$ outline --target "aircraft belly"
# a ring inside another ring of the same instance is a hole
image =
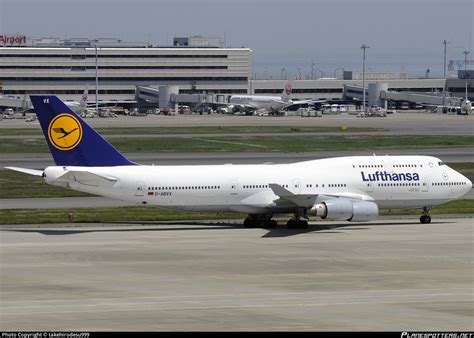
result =
[[[269,211],[262,208],[250,207],[238,205],[159,205],[157,206],[172,210],[184,211],[195,212],[226,212],[249,213],[253,213],[257,214],[262,213],[266,213]]]
[[[435,205],[443,203],[448,201],[448,199],[439,199],[432,198],[428,199],[402,199],[380,200],[375,200],[376,204],[378,205],[380,209],[398,209],[417,208],[421,208],[425,206]]]

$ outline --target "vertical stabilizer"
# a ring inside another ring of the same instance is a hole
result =
[[[32,95],[30,98],[35,110],[47,142],[55,162],[59,166],[114,166],[135,165],[128,160],[100,135],[60,100],[57,96],[45,95]]]
[[[281,98],[283,102],[287,102],[290,101],[292,92],[292,86],[290,82],[288,82],[285,86],[282,93]]]

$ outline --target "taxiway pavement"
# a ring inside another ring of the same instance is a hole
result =
[[[129,225],[82,225],[1,226],[0,238],[1,288],[0,330],[18,331],[57,330],[63,331],[104,330],[318,330],[474,331],[473,221],[469,218],[449,219],[434,219],[431,224],[419,224],[417,220],[383,220],[361,224],[318,222],[306,230],[289,230],[281,228],[272,230],[246,229],[234,224],[220,225],[203,222],[194,224],[156,223]]]

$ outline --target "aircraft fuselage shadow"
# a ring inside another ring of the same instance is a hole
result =
[[[95,223],[83,223],[88,225],[82,228],[76,226],[74,229],[46,229],[42,228],[22,229],[16,229],[12,228],[6,229],[0,229],[0,231],[7,231],[27,233],[39,233],[45,235],[72,235],[86,233],[117,232],[161,232],[184,231],[196,231],[229,230],[246,229],[242,224],[238,223],[188,221],[188,222],[173,221],[173,222],[124,222],[102,222],[107,226],[111,226],[103,229],[93,228],[88,229],[88,227],[92,227]],[[321,224],[310,224],[308,228],[304,229],[289,229],[281,224],[276,228],[272,229],[266,229],[268,232],[262,236],[262,238],[279,237],[285,237],[308,233],[315,233],[324,231],[324,233],[341,233],[345,230],[350,231],[358,231],[369,230],[373,227],[386,226],[409,225],[417,226],[421,224],[416,221],[402,220],[398,221],[379,223],[349,223]],[[446,224],[455,223],[451,221],[440,220],[432,222],[432,224]],[[140,225],[147,228],[139,228]],[[133,228],[127,227],[132,225]]]
[[[300,234],[321,232],[324,231],[324,233],[341,233],[345,231],[358,231],[369,230],[373,227],[388,226],[407,225],[411,225],[415,226],[422,225],[416,220],[402,220],[398,221],[378,223],[338,223],[327,225],[329,224],[310,224],[308,228],[304,229],[290,229],[282,227],[278,227],[274,229],[269,229],[268,233],[262,236],[262,238],[277,237],[286,237]],[[431,224],[444,224],[455,223],[450,221],[446,221],[435,221]],[[333,231],[338,230],[340,231]]]

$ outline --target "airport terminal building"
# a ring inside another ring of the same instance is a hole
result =
[[[252,50],[248,48],[224,48],[203,43],[202,39],[198,47],[186,45],[182,47],[182,38],[179,46],[158,48],[144,43],[128,43],[115,39],[101,39],[97,41],[85,39],[30,39],[23,37],[18,44],[0,47],[0,85],[3,95],[22,96],[26,94],[37,93],[55,94],[66,100],[78,100],[88,83],[90,91],[90,100],[95,100],[96,62],[99,81],[99,100],[116,100],[121,101],[134,100],[136,86],[162,85],[177,85],[183,93],[210,91],[216,93],[232,94],[248,92],[248,82],[252,73]]]
[[[225,48],[218,38],[191,37],[187,38],[175,38],[173,46],[163,47],[156,47],[146,43],[125,42],[118,39],[77,39],[31,38],[24,36],[10,36],[0,35],[0,95],[11,96],[22,99],[29,94],[54,94],[65,100],[79,101],[86,85],[89,89],[89,101],[95,101],[95,91],[96,73],[99,80],[98,100],[105,101],[132,102],[137,99],[137,88],[151,86],[156,88],[163,85],[179,87],[179,94],[198,94],[209,93],[228,96],[236,94],[280,95],[288,80],[252,80],[252,50],[248,48]],[[378,73],[366,72],[366,85],[382,81],[388,84],[388,89],[400,92],[421,92],[435,95],[446,90],[460,97],[464,97],[466,80],[460,79],[409,79],[406,74]],[[336,79],[292,80],[292,99],[338,100],[342,98],[348,86],[362,86],[361,75],[355,72],[344,72],[344,79]],[[468,96],[474,100],[474,78],[468,80]]]

